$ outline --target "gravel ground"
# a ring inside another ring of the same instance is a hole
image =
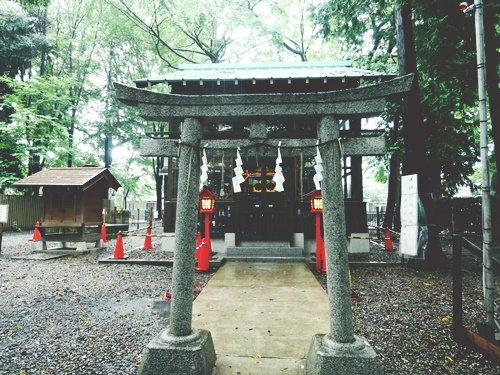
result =
[[[136,374],[143,348],[165,323],[154,308],[171,286],[172,268],[134,265],[98,264],[98,259],[110,257],[114,253],[115,239],[108,242],[107,249],[94,254],[45,260],[14,260],[9,257],[31,254],[36,245],[30,241],[32,233],[4,233],[0,261],[0,375],[83,374]],[[153,238],[153,250],[143,251],[144,237],[123,237],[125,254],[132,258],[164,258],[165,253],[160,251],[160,242]],[[212,275],[198,273],[197,284],[205,285]]]
[[[382,363],[385,374],[500,374],[500,366],[496,366],[488,358],[467,347],[457,344],[452,338],[452,279],[451,270],[441,271],[416,271],[407,264],[402,264],[399,256],[394,253],[382,252],[378,246],[371,246],[371,260],[394,263],[385,267],[351,267],[352,289],[358,298],[353,303],[353,315],[355,326],[355,333],[366,338],[374,348]],[[477,334],[476,324],[484,320],[482,285],[482,263],[463,249],[463,312],[464,326]],[[451,236],[442,235],[440,239],[451,268]],[[500,318],[499,297],[500,277],[496,276],[496,304],[495,308],[497,322]],[[326,275],[315,275],[326,291]]]
[[[114,239],[107,244],[107,249],[94,254],[45,260],[18,260],[10,257],[32,254],[35,244],[30,241],[32,234],[24,233],[4,233],[0,263],[0,374],[86,374],[136,374],[143,348],[165,323],[155,309],[155,304],[161,303],[165,291],[171,287],[172,267],[98,264],[98,259],[112,256],[115,246]],[[450,271],[416,271],[401,262],[397,254],[384,253],[379,246],[373,245],[371,249],[371,260],[394,263],[389,267],[352,268],[353,291],[359,296],[353,303],[356,334],[363,336],[372,344],[382,363],[386,374],[499,374],[500,370],[481,354],[455,343],[451,338],[452,304],[452,283]],[[481,265],[471,256],[464,254],[464,318],[466,327],[476,332],[475,324],[483,319],[481,275]],[[124,237],[125,254],[131,258],[164,259],[166,254],[160,251],[160,241],[153,237],[153,251],[143,251],[144,237]],[[196,274],[197,284],[204,286],[212,274]],[[443,237],[443,247],[450,257],[449,237]],[[318,281],[326,288],[326,276],[317,274]],[[497,304],[499,282],[497,277]]]

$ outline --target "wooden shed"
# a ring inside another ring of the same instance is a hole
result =
[[[98,230],[91,233],[85,229],[93,226],[99,228],[102,224],[103,200],[109,187],[116,190],[121,186],[114,176],[106,168],[96,167],[77,167],[75,168],[54,168],[43,170],[13,184],[17,188],[38,186],[43,188],[43,199],[44,203],[41,215],[40,231],[42,235],[42,241],[47,240],[66,242],[92,241],[101,239]],[[57,239],[52,235],[46,235],[46,228],[63,228]],[[77,232],[66,230],[69,228],[75,228]]]

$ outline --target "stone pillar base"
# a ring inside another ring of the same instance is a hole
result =
[[[323,334],[318,334],[313,336],[306,362],[306,375],[330,375],[334,374],[365,375],[383,375],[381,365],[373,348],[367,345],[364,339],[355,335],[355,342],[350,344],[335,343]]]
[[[138,371],[138,375],[160,375],[164,374],[175,375],[211,375],[216,361],[216,355],[210,331],[205,330],[193,331],[193,334],[186,337],[177,337],[170,335],[167,328],[155,337],[147,346],[143,352],[141,364]]]

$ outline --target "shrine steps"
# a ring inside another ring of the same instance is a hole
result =
[[[241,242],[239,246],[233,247],[229,247],[226,249],[227,253],[225,257],[225,261],[256,262],[302,262],[306,261],[303,248],[291,246],[288,242],[276,241],[254,241],[250,242]]]

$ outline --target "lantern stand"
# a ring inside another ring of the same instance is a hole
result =
[[[320,190],[315,190],[305,195],[310,198],[311,204],[311,208],[310,212],[316,214],[316,269],[318,273],[326,274],[326,259],[324,239],[321,234],[321,215],[323,210],[323,206],[322,195]]]
[[[202,271],[209,271],[209,258],[212,251],[210,235],[210,214],[215,212],[214,206],[216,194],[212,193],[208,187],[204,186],[202,190],[199,193],[200,213],[204,213],[205,231],[205,237],[203,241],[205,243],[199,250],[198,262],[198,266],[196,269],[197,272]]]

